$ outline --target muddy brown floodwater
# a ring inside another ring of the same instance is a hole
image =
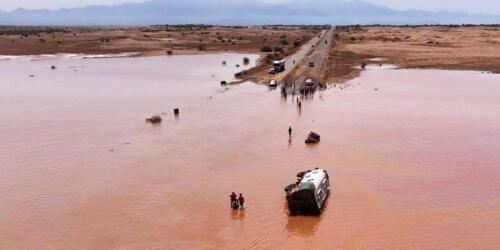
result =
[[[291,99],[281,101],[279,92],[250,83],[225,88],[219,85],[220,80],[231,78],[244,55],[217,55],[111,59],[61,59],[34,61],[19,58],[0,62],[0,249],[230,249],[439,248],[494,248],[500,245],[500,106],[500,76],[488,73],[428,70],[402,70],[371,68],[342,88],[330,88],[311,99],[302,99],[302,110],[298,111]],[[296,171],[321,166],[328,170],[333,182],[333,190],[323,214],[318,217],[288,217],[282,188],[295,180]],[[246,210],[234,211],[229,208],[228,196],[231,191],[242,192],[248,201]],[[303,142],[310,129],[322,134],[321,144],[310,147]],[[153,126],[144,122],[146,115],[164,112],[162,125]],[[287,129],[290,124],[294,129],[292,141],[288,141]],[[171,109],[180,108],[180,116],[175,118]],[[222,59],[228,61],[228,66],[221,66]]]

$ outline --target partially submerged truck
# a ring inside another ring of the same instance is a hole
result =
[[[297,182],[293,184],[288,185],[285,189],[288,206],[291,215],[304,214],[319,214],[323,210],[326,200],[330,193],[330,182],[328,174],[324,169],[315,168],[317,169],[304,171],[297,174]]]

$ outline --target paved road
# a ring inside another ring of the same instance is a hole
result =
[[[333,36],[335,29],[333,26],[332,28],[324,33],[311,54],[306,57],[292,77],[296,84],[297,85],[302,86],[306,79],[310,78],[320,80],[322,76],[326,70],[328,60],[329,52],[330,47],[333,41]],[[310,62],[314,62],[314,67],[309,67]]]
[[[317,46],[318,43],[323,39],[325,34],[328,31],[325,30],[321,31],[320,35],[315,37],[303,46],[295,53],[285,58],[285,66],[286,70],[280,74],[287,75],[296,67],[296,66],[301,64],[306,56],[315,48],[312,46]]]
[[[328,31],[324,30],[322,31],[321,31],[320,35],[313,38],[305,44],[295,53],[285,58],[285,71],[281,72],[277,76],[273,78],[279,82],[280,82],[286,78],[296,67],[304,63],[304,61],[303,61],[307,56],[317,45],[324,37],[327,32]]]

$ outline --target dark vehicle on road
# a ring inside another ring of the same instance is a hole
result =
[[[324,207],[325,202],[330,193],[330,182],[328,174],[324,169],[315,168],[316,169],[304,171],[297,174],[297,182],[286,187],[285,189],[288,206],[291,215],[304,214],[320,214]]]

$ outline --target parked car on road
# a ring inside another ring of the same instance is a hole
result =
[[[314,80],[310,79],[308,79],[305,81],[305,85],[308,86],[313,86],[315,84]]]

